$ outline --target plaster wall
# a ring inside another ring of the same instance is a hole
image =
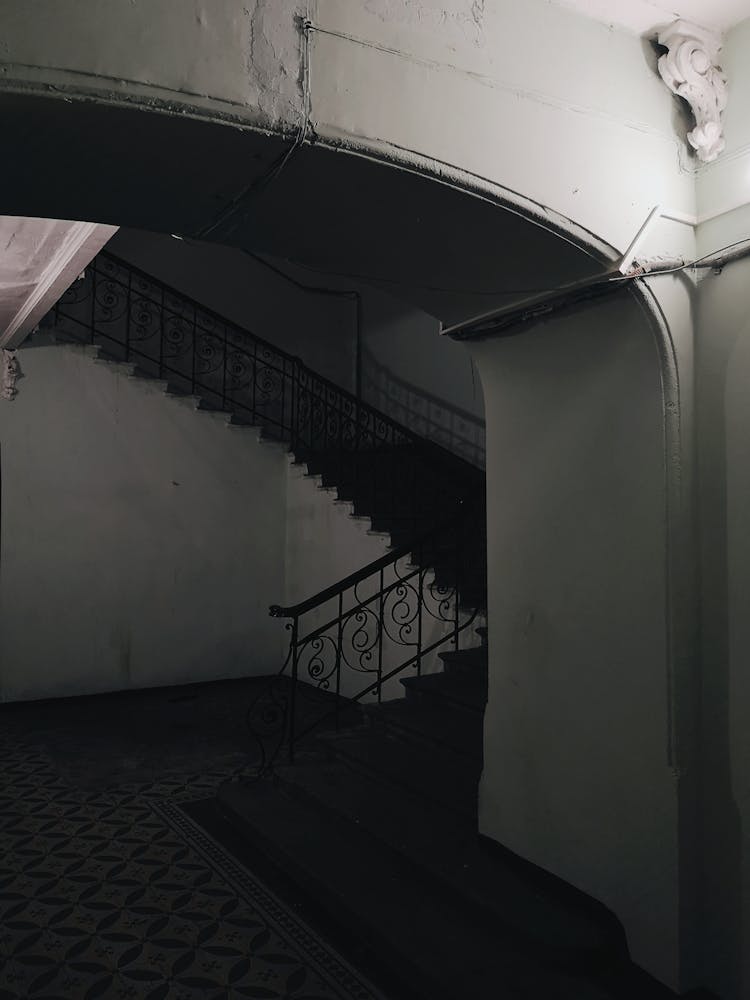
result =
[[[469,0],[370,0],[362,5],[339,0],[318,0],[312,61],[314,66],[313,115],[320,136],[352,146],[360,144],[405,163],[423,157],[454,168],[521,194],[572,220],[621,250],[626,247],[654,204],[661,203],[673,212],[695,212],[694,173],[684,145],[685,126],[678,107],[658,76],[655,52],[648,41],[539,0],[519,4],[509,0],[488,0],[480,5]],[[649,163],[648,184],[643,183],[643,163]]]
[[[721,63],[729,82],[729,98],[724,117],[726,149],[715,162],[700,167],[697,173],[697,206],[699,219],[708,220],[726,212],[730,212],[750,202],[750,121],[746,110],[750,107],[750,18],[738,25],[728,33],[721,56]]]
[[[564,878],[609,906],[623,922],[634,960],[675,989],[687,988],[681,906],[691,887],[681,870],[682,827],[679,772],[671,742],[675,701],[670,669],[670,611],[663,382],[653,333],[634,299],[620,295],[615,301],[593,304],[524,330],[522,335],[472,345],[484,385],[487,413],[489,700],[485,720],[485,766],[480,795],[480,829],[512,850]]]
[[[289,637],[282,622],[268,617],[270,603],[293,604],[312,596],[388,552],[389,536],[371,532],[369,519],[352,517],[351,503],[341,503],[277,446],[259,443],[252,428],[226,427],[223,415],[194,411],[191,405],[164,397],[161,384],[128,377],[119,367],[95,362],[89,349],[47,345],[39,336],[19,353],[23,375],[16,400],[4,403],[0,415],[3,496],[0,569],[0,699],[8,701],[62,696],[275,673],[284,661]],[[348,670],[341,693],[354,695],[371,679]],[[338,608],[328,604],[302,623],[307,630],[325,622]],[[386,641],[384,665],[396,666],[410,654]],[[425,643],[438,638],[440,626],[424,626]],[[394,680],[387,695],[401,696],[401,686]],[[433,656],[424,669],[437,669],[439,661]]]
[[[284,455],[255,442],[252,430],[226,428],[222,423],[165,398],[160,385],[134,380],[92,360],[83,348],[33,346],[19,352],[23,377],[16,400],[3,404],[0,420],[2,452],[2,571],[0,597],[0,691],[4,701],[52,697],[270,673],[277,668],[283,643],[277,624],[268,619],[267,604],[283,591],[284,510],[286,471]]]
[[[702,677],[702,726],[703,912],[708,984],[723,998],[745,997],[750,989],[750,750],[747,710],[750,699],[747,671],[750,642],[747,611],[750,598],[750,484],[747,443],[750,432],[750,405],[747,388],[750,372],[750,325],[748,318],[750,262],[746,259],[725,268],[721,274],[708,273],[700,282],[697,354],[699,476],[701,517]],[[750,232],[750,207],[724,215],[701,228],[700,240],[705,246],[718,246],[747,237]]]
[[[23,0],[7,0],[3,6],[3,60],[5,77],[20,82],[69,85],[90,91],[101,99],[118,99],[125,95],[137,96],[159,108],[165,101],[187,102],[225,114],[238,114],[259,125],[288,125],[301,114],[302,94],[297,68],[300,60],[300,35],[293,21],[303,7],[294,0],[243,0],[101,0],[93,7],[85,0],[39,0],[31,6]]]

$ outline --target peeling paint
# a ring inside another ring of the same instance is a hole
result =
[[[251,8],[247,6],[243,9],[250,20],[250,44],[248,58],[248,72],[253,85],[254,99],[265,116],[274,121],[289,119],[302,113],[304,84],[302,71],[303,51],[303,35],[298,22],[305,12],[303,3],[288,3],[285,15],[280,18],[278,0],[257,0]]]

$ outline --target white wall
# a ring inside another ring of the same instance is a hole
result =
[[[699,285],[698,362],[698,430],[701,524],[703,710],[702,714],[702,776],[704,929],[709,982],[721,997],[745,997],[750,987],[750,774],[748,662],[750,639],[747,623],[750,592],[750,519],[750,488],[747,441],[750,430],[750,410],[747,387],[750,376],[750,330],[747,289],[750,278],[750,261],[732,264],[719,275],[707,274]],[[717,246],[750,235],[750,208],[723,216],[701,228],[702,243]]]
[[[104,0],[93,7],[85,0],[40,0],[31,7],[22,0],[8,0],[3,6],[3,28],[6,45],[4,60],[11,68],[6,75],[10,79],[57,82],[77,81],[78,86],[92,88],[98,96],[117,98],[124,93],[147,96],[156,101],[175,95],[199,105],[212,104],[215,110],[237,109],[263,125],[296,118],[301,107],[301,89],[297,77],[283,68],[300,60],[300,43],[293,19],[303,8],[293,0],[270,4],[263,0]]]
[[[313,115],[319,135],[351,145],[366,145],[408,163],[410,154],[427,157],[449,168],[453,166],[514,191],[566,217],[615,246],[624,249],[653,205],[660,202],[674,211],[695,211],[694,175],[685,150],[684,129],[673,100],[656,72],[656,54],[642,39],[539,0],[492,0],[480,5],[467,0],[403,0],[373,0],[363,5],[341,0],[318,0],[316,19],[326,32],[314,35]],[[643,164],[648,162],[648,183],[643,183]]]
[[[92,349],[46,344],[39,334],[19,353],[23,374],[17,399],[3,404],[0,414],[0,447],[3,492],[0,549],[0,699],[11,701],[276,673],[285,659],[289,636],[282,621],[269,618],[269,605],[299,603],[387,553],[389,536],[372,533],[369,519],[352,517],[351,503],[340,503],[280,447],[259,442],[253,428],[226,427],[224,415],[193,411],[193,402],[166,398],[162,383],[128,377],[126,368],[94,361]],[[341,693],[354,696],[371,678],[348,672]],[[410,654],[386,642],[385,666],[395,666]],[[338,609],[335,602],[301,623],[308,631]],[[388,696],[403,696],[399,683],[393,683]],[[441,629],[424,626],[426,642]],[[436,669],[439,661],[433,656],[424,669]]]
[[[729,82],[728,106],[724,114],[726,149],[717,160],[700,168],[697,175],[697,206],[699,218],[706,221],[750,202],[750,124],[747,111],[750,103],[750,18],[729,32],[721,56],[721,63]]]
[[[0,420],[2,455],[2,548],[0,604],[0,692],[3,700],[50,697],[270,673],[277,667],[282,648],[278,625],[268,619],[267,605],[283,592],[285,457],[256,441],[253,430],[232,428],[165,397],[159,385],[135,380],[93,360],[80,348],[34,346],[19,352],[23,375],[16,401],[3,404]]]
[[[681,903],[690,886],[680,882],[681,808],[678,772],[670,757],[671,696],[670,683],[664,407],[660,366],[653,334],[635,302],[622,296],[522,330],[519,336],[472,345],[485,389],[488,435],[488,597],[490,684],[485,726],[485,766],[480,795],[480,829],[520,855],[566,879],[609,906],[623,922],[634,960],[673,988],[686,988],[681,953]]]
[[[728,266],[720,274],[704,273],[699,284],[697,319],[697,371],[699,487],[701,522],[701,621],[702,693],[701,720],[702,916],[707,984],[722,998],[744,998],[750,989],[750,761],[747,665],[750,643],[747,625],[750,584],[748,547],[750,496],[747,444],[750,422],[747,387],[750,376],[750,332],[747,289],[750,278],[750,262],[744,260]],[[731,31],[721,60],[730,80],[729,104],[726,114],[727,151],[716,163],[703,169],[699,178],[700,212],[709,219],[698,228],[698,253],[707,254],[750,236],[750,129],[750,20]]]

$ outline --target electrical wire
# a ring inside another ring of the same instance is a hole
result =
[[[478,335],[479,330],[499,325],[505,326],[520,319],[537,316],[586,297],[603,294],[610,287],[621,287],[648,278],[681,272],[697,267],[722,268],[733,261],[750,254],[750,236],[724,246],[691,261],[683,262],[671,267],[645,269],[646,264],[636,265],[631,273],[625,275],[604,273],[569,285],[561,289],[550,289],[539,297],[520,301],[504,309],[498,309],[443,329],[441,333],[465,340]],[[736,251],[729,259],[721,256],[731,250]],[[561,292],[558,298],[550,298],[556,292]],[[746,247],[745,252],[737,251],[738,247]]]
[[[295,261],[293,266],[318,274],[324,274],[379,284],[451,294],[461,294],[481,296],[491,296],[542,295],[568,291],[570,286],[550,286],[542,288],[488,289],[481,290],[425,284],[358,272],[330,270]],[[712,251],[697,259],[668,268],[649,271],[638,271],[624,275],[612,275],[609,279],[612,283],[629,282],[639,279],[675,273],[695,267],[737,247],[750,244],[750,237]],[[606,271],[598,277],[606,278]],[[593,275],[591,281],[597,280],[598,276]]]
[[[565,290],[565,286],[553,288],[499,289],[493,290],[485,289],[481,290],[424,284],[412,281],[404,281],[397,279],[357,272],[331,270],[317,267],[296,261],[292,261],[295,267],[315,273],[363,281],[367,283],[382,284],[449,294],[460,294],[497,297],[507,295],[530,294],[544,294],[548,292]]]
[[[311,129],[311,95],[310,78],[311,72],[310,49],[310,34],[313,26],[310,20],[310,4],[308,0],[306,17],[301,20],[303,39],[303,65],[302,69],[303,85],[302,117],[294,141],[272,164],[266,173],[254,179],[226,205],[212,222],[195,233],[194,238],[201,239],[212,234],[230,218],[240,206],[246,203],[251,197],[256,197],[276,181],[291,160],[304,144]]]
[[[670,268],[660,269],[649,271],[638,271],[629,275],[613,276],[610,280],[614,282],[671,274],[691,269],[700,265],[708,267],[722,265],[721,255],[738,247],[750,245],[750,236],[710,252],[692,261],[683,263]]]

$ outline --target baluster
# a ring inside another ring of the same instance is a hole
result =
[[[384,584],[384,569],[381,567],[379,577],[380,588],[379,603],[379,619],[378,623],[379,633],[378,668],[378,679],[377,692],[378,704],[382,704],[382,687],[383,665],[383,646],[385,603]]]
[[[335,714],[335,728],[338,733],[340,726],[340,711],[341,683],[342,648],[343,644],[343,591],[339,593],[338,608],[338,628],[336,658],[336,691]]]
[[[344,417],[342,401],[339,396],[338,403],[338,483],[344,487],[344,441],[343,437]]]
[[[91,312],[90,327],[91,333],[90,338],[92,345],[95,341],[96,311],[97,269],[95,265],[92,268],[92,293]]]
[[[223,364],[222,387],[222,409],[227,410],[227,379],[228,357],[228,329],[226,324],[223,324],[224,329],[223,348]]]
[[[308,445],[312,453],[314,440],[313,434],[314,416],[314,389],[312,377],[308,374],[307,379],[308,391],[309,409],[307,422],[308,436]]]
[[[125,353],[124,360],[128,361],[130,357],[130,336],[131,322],[132,288],[132,271],[128,270],[128,276],[126,316],[125,341]]]
[[[297,447],[298,423],[298,395],[299,391],[298,378],[298,368],[296,359],[292,359],[291,363],[290,384],[290,425],[289,429],[290,439],[290,449],[294,453]]]
[[[158,375],[159,379],[163,378],[163,363],[164,341],[164,315],[165,307],[164,303],[165,297],[165,291],[164,286],[161,286],[160,297],[160,316],[159,339],[159,348]]]
[[[454,538],[456,556],[455,563],[455,585],[454,598],[455,612],[453,645],[456,652],[459,648],[459,628],[461,588],[462,584],[461,577],[462,544],[463,540],[463,527],[464,519],[462,510]]]
[[[253,346],[252,379],[252,397],[251,410],[253,422],[255,422],[256,413],[257,395],[258,367],[258,362],[257,358],[258,354],[258,345],[256,340]]]
[[[359,499],[360,493],[361,476],[360,472],[361,460],[360,452],[361,450],[361,405],[358,398],[354,404],[353,415],[355,422],[355,433],[353,445],[353,461],[352,465],[354,472],[354,496]]]
[[[423,621],[424,585],[424,572],[423,543],[420,541],[417,554],[418,576],[418,610],[417,659],[416,664],[417,672],[417,676],[421,676],[422,670]]]
[[[298,616],[294,616],[292,630],[292,661],[291,690],[289,700],[289,752],[288,757],[290,765],[294,763],[296,728],[296,702],[298,678],[298,658],[299,654],[298,645],[298,627],[299,623]]]
[[[371,501],[371,510],[377,511],[377,502],[379,475],[379,464],[383,450],[377,447],[377,418],[373,413],[370,417],[372,431],[371,435],[372,457],[370,464],[372,468],[372,473],[371,480],[372,484]],[[386,506],[386,515],[389,512]]]
[[[192,338],[191,378],[191,394],[195,396],[196,388],[196,370],[197,348],[197,308],[194,304],[193,309]]]

